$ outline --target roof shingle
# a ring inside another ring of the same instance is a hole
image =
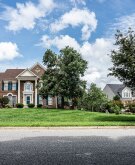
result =
[[[0,80],[16,80],[16,76],[22,72],[23,71],[25,70],[23,69],[7,69],[5,72],[1,73],[0,74]]]

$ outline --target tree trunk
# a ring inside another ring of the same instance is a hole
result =
[[[64,109],[64,97],[62,95],[61,100],[61,108]]]

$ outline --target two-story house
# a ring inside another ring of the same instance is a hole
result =
[[[129,101],[133,101],[135,98],[133,94],[132,93],[131,89],[122,84],[106,84],[105,88],[103,90],[104,94],[105,93],[109,100],[113,100],[113,97],[117,95],[120,96],[121,101],[124,103],[128,102]]]
[[[41,64],[37,63],[36,64],[31,67],[32,68],[20,69],[8,69],[4,72],[0,73],[0,97],[8,97],[10,101],[9,102],[10,105],[14,107],[15,107],[16,103],[22,103],[26,106],[31,103],[35,104],[35,108],[37,105],[37,104],[41,104],[45,107],[52,107],[52,108],[56,107],[56,102],[57,102],[55,97],[50,97],[49,95],[47,99],[41,99],[43,98],[39,96],[37,87],[37,83],[41,81],[41,77],[45,71],[45,69]]]

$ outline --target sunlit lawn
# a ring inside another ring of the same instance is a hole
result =
[[[109,114],[94,112],[83,111],[77,110],[65,110],[39,109],[0,109],[0,126],[46,126],[44,127],[51,126],[135,126],[135,115],[121,115]]]

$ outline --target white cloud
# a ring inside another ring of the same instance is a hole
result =
[[[77,6],[77,4],[80,4],[85,6],[86,4],[86,0],[70,0],[71,3],[75,6]]]
[[[21,56],[19,52],[18,46],[14,43],[10,42],[0,42],[0,61],[7,60],[12,60],[17,57]]]
[[[83,79],[87,80],[88,84],[88,85],[93,82],[97,84],[101,87],[103,88],[103,87],[107,82],[110,77],[108,78],[107,79],[108,69],[112,64],[109,55],[108,55],[113,48],[114,50],[113,40],[104,38],[97,38],[95,42],[93,43],[86,42],[81,46],[80,53],[82,54],[83,58],[87,60],[88,62],[88,70],[87,70]],[[112,83],[112,81],[109,82]]]
[[[91,12],[87,9],[81,9],[73,8],[72,10],[68,12],[61,16],[61,18],[53,23],[52,23],[50,27],[52,32],[57,32],[69,27],[70,26],[74,27],[81,26],[82,26],[82,40],[87,40],[89,39],[92,32],[96,30],[97,24],[97,20],[94,12]]]
[[[108,68],[112,65],[109,55],[108,55],[113,48],[114,50],[113,40],[105,38],[97,38],[95,42],[94,43],[86,42],[85,42],[81,45],[73,38],[67,35],[62,35],[58,37],[52,38],[46,35],[45,35],[41,38],[41,42],[40,45],[45,48],[50,48],[54,47],[60,50],[66,46],[70,46],[72,47],[81,53],[84,59],[88,61],[88,68],[83,79],[88,81],[88,85],[93,82],[97,84],[101,87],[103,88],[104,87],[106,83],[113,83],[118,82],[115,78],[111,77],[108,78],[107,76],[108,72]]]
[[[8,25],[5,27],[9,30],[14,31],[18,31],[24,28],[25,29],[29,30],[34,28],[36,23],[36,20],[46,16],[47,13],[54,9],[55,5],[53,1],[54,0],[49,0],[43,1],[45,0],[39,0],[39,3],[37,5],[31,2],[31,1],[24,3],[16,3],[16,8],[9,7],[7,6],[5,11],[4,11],[0,17],[0,19],[2,19],[8,21]]]
[[[110,33],[114,35],[116,32],[116,30],[121,30],[123,32],[127,32],[129,27],[131,27],[134,31],[135,29],[135,13],[134,13],[130,15],[126,15],[116,19],[115,23],[112,24],[109,29],[108,34],[109,36],[110,34]]]
[[[56,37],[52,39],[48,36],[47,35],[43,35],[45,36],[42,36],[41,40],[41,44],[39,44],[46,48],[51,48],[52,46],[57,48],[60,49],[64,48],[65,46],[69,46],[73,47],[77,50],[79,50],[80,46],[79,43],[74,39],[76,38],[73,38],[67,35],[62,35],[58,37]]]

